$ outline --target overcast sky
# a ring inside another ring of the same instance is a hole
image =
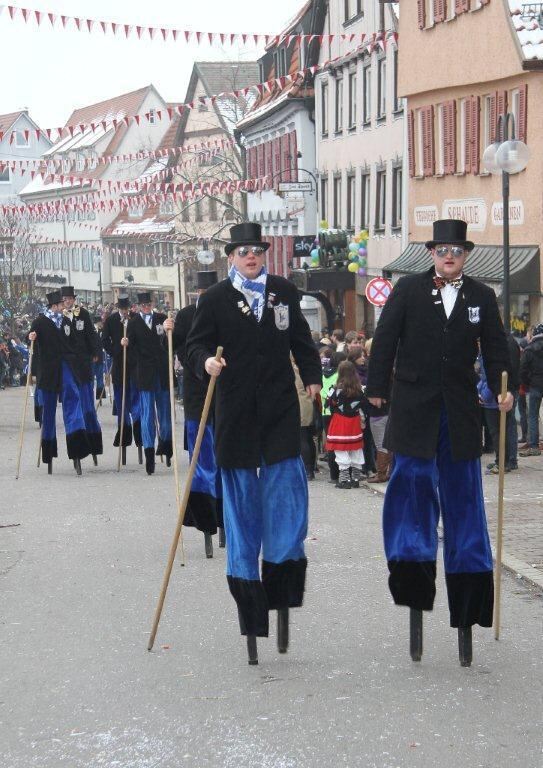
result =
[[[182,41],[165,43],[160,36],[139,41],[134,31],[128,41],[117,32],[117,37],[104,36],[100,27],[91,33],[63,30],[59,19],[52,30],[48,19],[43,19],[39,29],[34,19],[25,25],[20,16],[12,22],[5,7],[0,14],[0,46],[3,68],[0,96],[0,114],[28,108],[31,116],[42,128],[62,126],[74,109],[153,83],[166,101],[183,101],[194,60],[240,59],[247,60],[256,59],[263,51],[252,46],[213,48],[208,45],[188,45]],[[220,32],[246,32],[273,34],[279,32],[303,4],[305,0],[273,0],[272,4],[257,0],[154,0],[145,3],[139,0],[30,0],[15,3],[20,7],[67,15],[136,25]]]

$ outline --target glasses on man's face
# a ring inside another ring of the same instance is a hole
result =
[[[435,248],[435,252],[438,257],[443,258],[449,254],[455,258],[461,258],[465,253],[465,249],[460,246],[440,246]]]
[[[242,247],[238,248],[237,253],[239,256],[244,257],[250,254],[257,256],[261,256],[265,250],[262,246],[253,246],[251,247]]]

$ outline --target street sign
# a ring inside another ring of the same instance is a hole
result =
[[[312,192],[313,188],[312,182],[280,182],[278,186],[278,192]]]
[[[384,278],[374,278],[368,282],[365,292],[366,297],[371,304],[377,307],[382,307],[386,302],[391,292],[393,287],[390,281]]]

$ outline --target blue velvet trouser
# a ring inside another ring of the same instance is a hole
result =
[[[93,381],[92,380],[79,384],[81,402],[87,435],[92,455],[99,455],[103,453],[102,431],[96,413],[94,397]]]
[[[68,364],[62,361],[62,381],[60,398],[62,402],[63,418],[65,428],[68,458],[73,459],[83,459],[91,453],[90,446],[87,438],[85,422],[81,403],[79,386],[75,380]],[[56,409],[59,396],[57,392],[45,390],[40,390],[43,409],[42,420],[42,436],[41,445],[43,462],[48,463],[57,456],[56,421]]]
[[[215,534],[217,530],[217,525],[223,527],[221,471],[217,467],[214,450],[214,435],[213,428],[209,423],[205,429],[190,492],[184,523],[206,533]],[[186,432],[186,441],[190,460],[192,460],[199,424],[197,420],[187,420],[185,424]]]
[[[224,520],[227,551],[227,577],[230,590],[238,606],[241,634],[268,636],[268,610],[302,606],[307,562],[304,551],[304,540],[307,534],[308,516],[308,497],[306,473],[301,457],[295,457],[270,465],[263,465],[258,469],[221,469],[223,489]],[[259,573],[259,555],[262,550],[262,580]]]
[[[96,399],[99,400],[100,399],[100,395],[105,396],[105,372],[103,356],[96,362],[92,362],[92,366],[93,378],[95,379],[96,387]]]
[[[124,426],[123,431],[123,445],[127,446],[132,444],[132,435],[136,446],[142,446],[140,393],[133,382],[127,377],[126,385],[125,398]],[[120,437],[120,428],[122,408],[122,385],[114,385],[113,389],[118,428],[113,445],[119,447]]]
[[[444,562],[451,623],[452,627],[466,627],[475,624],[491,627],[493,608],[493,564],[484,506],[480,459],[453,461],[446,416],[442,411],[436,458],[427,460],[395,454],[393,469],[384,500],[383,521],[385,550],[390,573],[389,584],[395,603],[425,610],[432,610],[435,595],[436,560],[438,545],[437,527],[441,513],[444,531]]]
[[[173,453],[171,431],[171,416],[169,394],[168,389],[161,389],[157,378],[155,390],[141,390],[139,394],[140,400],[141,426],[143,449],[154,449],[156,436],[156,421],[158,421],[159,436],[156,454],[171,457]]]

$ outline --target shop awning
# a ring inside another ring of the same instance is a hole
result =
[[[540,293],[540,251],[539,246],[531,245],[519,246],[513,244],[510,248],[510,293],[529,294]],[[503,247],[499,245],[477,245],[467,258],[465,272],[470,276],[486,283],[500,284],[503,280]],[[424,244],[420,242],[411,242],[399,257],[385,266],[384,271],[399,274],[407,274],[424,272],[432,266],[432,260]]]

